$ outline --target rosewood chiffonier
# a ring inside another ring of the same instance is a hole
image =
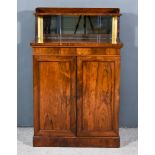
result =
[[[120,147],[119,126],[119,111],[120,89],[120,49],[123,46],[119,39],[119,28],[120,12],[118,8],[36,8],[35,15],[36,19],[35,34],[35,40],[31,44],[33,52],[33,87],[34,109],[34,129],[33,146],[54,146],[85,147]]]

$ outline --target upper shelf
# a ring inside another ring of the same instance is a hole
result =
[[[35,16],[36,14],[36,16],[53,15],[75,15],[80,16],[78,15],[94,16],[108,16],[106,15],[111,16],[119,16],[121,15],[120,12],[119,8],[43,8],[39,7],[41,8],[36,8]]]
[[[119,35],[120,29],[119,30],[120,20],[120,9],[118,8],[36,8],[36,10],[35,14],[36,18],[35,22],[36,22],[35,26],[36,31],[35,32],[35,42],[38,43],[46,43],[63,45],[74,44],[94,44],[98,46],[99,44],[99,46],[103,44],[115,44],[120,43]]]

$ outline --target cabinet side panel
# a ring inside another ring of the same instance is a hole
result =
[[[35,134],[36,136],[39,131],[39,125],[40,127],[39,120],[39,81],[38,74],[39,76],[39,71],[38,66],[39,68],[39,63],[36,58],[37,57],[33,56],[33,103],[34,119],[34,136]]]

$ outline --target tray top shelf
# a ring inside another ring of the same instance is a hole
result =
[[[118,8],[56,8],[40,7],[35,9],[35,19],[36,17],[35,24],[35,39],[36,43],[47,43],[59,45],[63,45],[86,44],[90,46],[90,44],[102,46],[106,43],[110,44],[115,44],[120,43],[119,35],[120,31],[119,24],[120,26],[120,9]]]
[[[38,7],[40,8],[36,8],[36,12],[35,14],[36,16],[53,15],[76,15],[80,16],[78,15],[94,16],[98,15],[103,16],[119,16],[121,15],[120,12],[119,8],[54,8]]]

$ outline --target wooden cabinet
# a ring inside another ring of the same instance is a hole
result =
[[[118,8],[41,8],[37,8],[35,13],[36,17],[36,34],[35,39],[31,44],[33,51],[33,76],[34,122],[34,129],[33,146],[55,146],[59,147],[63,146],[76,147],[120,147],[119,126],[119,120],[120,76],[120,50],[123,45],[119,40],[119,18],[120,14]],[[68,21],[72,21],[74,25],[68,25]],[[84,25],[84,30],[81,30],[81,25]],[[83,20],[84,24],[80,24]],[[76,16],[75,18],[69,16]]]
[[[33,85],[34,93],[34,146],[64,146],[109,147],[119,147],[120,144],[119,139],[119,102],[120,68],[120,52],[118,48],[61,48],[41,47],[33,43],[33,71],[34,81]]]

